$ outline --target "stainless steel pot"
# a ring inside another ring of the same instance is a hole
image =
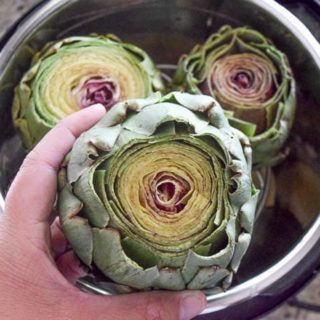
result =
[[[232,287],[226,292],[208,296],[208,307],[201,318],[211,319],[212,315],[220,319],[248,319],[263,313],[285,299],[302,285],[311,275],[313,270],[320,265],[320,214],[320,197],[316,196],[320,188],[320,131],[318,127],[320,122],[320,45],[302,23],[285,9],[272,0],[236,0],[230,1],[212,0],[107,0],[53,0],[43,2],[35,8],[3,39],[0,57],[0,121],[1,125],[0,148],[0,207],[3,208],[5,194],[26,153],[21,146],[19,138],[15,134],[11,121],[10,110],[14,87],[28,67],[33,53],[48,41],[71,35],[87,34],[92,32],[101,33],[115,33],[126,41],[134,43],[148,51],[160,65],[174,65],[181,54],[188,52],[197,43],[203,42],[208,35],[222,25],[227,23],[233,25],[249,25],[259,30],[273,40],[278,47],[287,53],[299,85],[299,105],[296,123],[289,143],[292,151],[287,161],[273,170],[269,196],[256,223],[252,244]],[[87,284],[92,290],[96,290],[94,285]]]

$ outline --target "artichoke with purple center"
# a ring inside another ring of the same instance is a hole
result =
[[[249,137],[253,150],[253,165],[256,167],[276,164],[284,158],[287,151],[282,149],[289,135],[294,119],[296,104],[296,96],[295,81],[289,64],[286,55],[279,50],[263,35],[257,31],[246,27],[242,27],[233,29],[229,26],[223,26],[218,32],[211,35],[204,44],[195,47],[190,54],[181,57],[173,82],[175,87],[193,93],[202,93],[215,97],[226,111],[230,124],[243,132]]]
[[[32,67],[25,74],[17,87],[12,112],[14,124],[21,136],[25,147],[30,150],[59,120],[72,113],[97,103],[103,104],[108,111],[116,103],[127,99],[144,98],[156,91],[163,90],[163,84],[158,70],[146,52],[132,44],[124,43],[112,35],[106,36],[80,36],[67,38],[48,45],[41,51],[35,55]]]
[[[116,285],[127,286],[136,290],[158,288],[171,290],[220,288],[227,289],[250,243],[258,192],[253,185],[251,175],[251,148],[248,138],[238,130],[231,127],[217,101],[209,96],[175,92],[162,97],[156,94],[146,99],[136,99],[119,102],[94,126],[77,139],[59,174],[60,190],[58,205],[62,227],[66,236],[77,255],[93,272],[97,272]]]

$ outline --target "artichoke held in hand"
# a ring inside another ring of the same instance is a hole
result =
[[[59,197],[59,209],[62,227],[70,243],[81,260],[89,267],[95,266],[108,278],[117,283],[137,289],[159,288],[171,290],[217,288],[227,289],[250,242],[255,209],[258,194],[251,181],[251,148],[247,137],[230,126],[221,108],[213,98],[208,96],[174,92],[162,97],[157,94],[146,99],[128,100],[117,104],[93,127],[77,139],[68,158],[66,168],[61,169],[60,176],[61,191]]]

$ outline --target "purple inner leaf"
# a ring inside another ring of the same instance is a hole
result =
[[[231,81],[237,85],[239,87],[243,89],[247,89],[251,86],[252,82],[252,80],[249,73],[244,72],[237,72],[235,76],[231,77]]]
[[[108,110],[120,100],[120,90],[119,86],[113,79],[96,76],[89,79],[84,82],[81,87],[79,91],[79,97],[80,95],[79,102],[81,108],[85,108],[98,103],[102,104]]]

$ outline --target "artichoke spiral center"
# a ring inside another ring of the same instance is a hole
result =
[[[231,79],[232,82],[240,88],[243,89],[247,89],[251,86],[252,82],[252,74],[248,72],[243,71],[235,74]]]
[[[219,59],[213,64],[211,74],[209,81],[209,88],[224,99],[228,100],[230,104],[234,104],[241,103],[245,104],[249,107],[254,107],[269,100],[274,93],[274,86],[272,66],[270,62],[257,55],[249,53],[242,53],[223,57]]]
[[[171,245],[189,240],[190,244],[196,242],[207,227],[212,218],[213,208],[218,205],[214,198],[223,186],[221,174],[211,158],[197,145],[196,140],[189,141],[175,141],[156,143],[147,142],[131,146],[129,154],[120,152],[108,167],[110,170],[114,168],[113,174],[106,178],[106,194],[111,196],[110,200],[118,204],[120,209],[115,220],[120,221],[135,234],[139,234],[144,239],[163,245]]]
[[[85,108],[98,103],[102,104],[108,110],[115,104],[120,101],[120,88],[116,81],[108,77],[95,76],[82,80],[79,86],[73,89],[73,93],[77,96],[78,103],[81,108]]]
[[[184,197],[190,190],[190,186],[186,180],[181,177],[176,177],[161,171],[154,179],[151,184],[151,193],[152,197],[149,197],[148,200],[149,205],[157,210],[162,210],[174,213],[179,212],[186,206],[182,201]]]
[[[174,183],[170,182],[164,182],[160,184],[159,184],[157,188],[157,195],[163,202],[167,202],[173,198],[175,191],[175,187]]]

